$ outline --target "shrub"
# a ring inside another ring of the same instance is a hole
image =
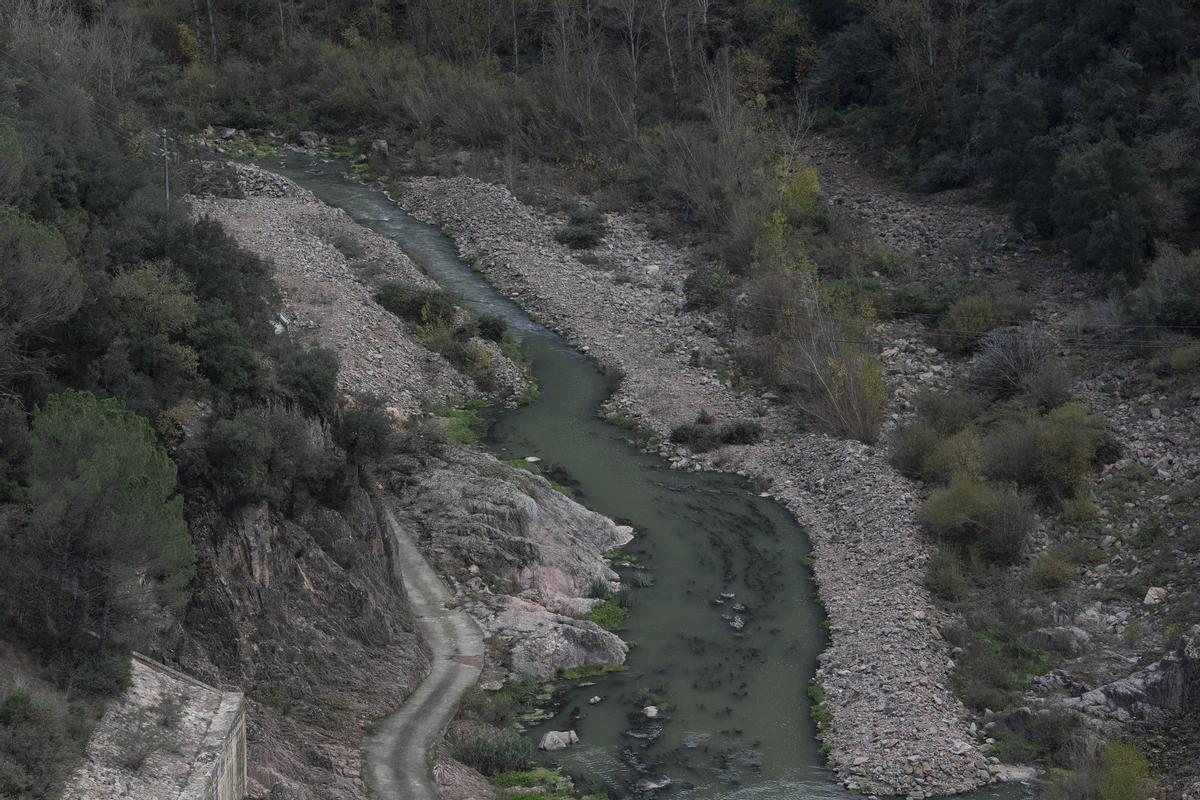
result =
[[[720,306],[728,299],[736,280],[721,261],[698,265],[690,271],[684,281],[684,292],[689,302],[700,309],[710,309]]]
[[[1134,323],[1148,325],[1200,326],[1200,251],[1195,251],[1186,257],[1175,248],[1164,247],[1161,254],[1152,263],[1142,284],[1127,296],[1128,315]]]
[[[486,775],[494,775],[524,768],[528,766],[533,756],[533,744],[529,739],[513,731],[504,730],[484,733],[480,732],[451,746],[451,754],[454,759]]]
[[[589,613],[587,618],[606,630],[612,631],[619,629],[624,622],[628,615],[628,611],[617,601],[606,599],[594,606]]]
[[[973,423],[987,406],[987,399],[970,391],[956,389],[949,392],[923,391],[917,396],[916,403],[919,419],[943,435],[950,435]]]
[[[1027,498],[1012,490],[996,488],[975,480],[958,478],[947,487],[934,492],[919,509],[918,518],[934,535],[945,541],[974,549],[990,559],[1001,562],[1013,562],[1020,558],[1027,537],[1036,524],[1036,517]]]
[[[757,443],[763,435],[763,427],[758,423],[742,420],[724,426],[721,430],[720,439],[723,443],[745,445]]]
[[[967,354],[974,349],[978,341],[988,332],[1002,323],[990,297],[984,294],[972,294],[954,301],[940,321],[938,327],[938,340],[942,348],[959,355]]]
[[[512,694],[504,692],[493,692],[484,690],[477,686],[472,686],[463,696],[461,703],[462,710],[469,716],[499,728],[505,728],[513,723],[516,715],[516,701]]]
[[[1041,590],[1050,591],[1065,588],[1073,582],[1077,573],[1077,568],[1060,553],[1050,551],[1037,559],[1030,568],[1029,576],[1035,586]]]
[[[1045,486],[1061,496],[1073,496],[1080,481],[1091,467],[1105,438],[1105,422],[1103,417],[1092,413],[1079,403],[1067,403],[1051,411],[1045,419],[1037,438],[1036,472]]]
[[[603,238],[603,234],[598,228],[587,225],[567,225],[556,232],[555,237],[556,241],[567,246],[572,249],[590,249],[596,247]]]
[[[237,499],[249,502],[264,499],[269,496],[268,477],[268,461],[271,445],[270,436],[264,420],[260,415],[240,414],[232,418],[217,420],[209,437],[207,449],[208,458],[221,482],[232,491]]]
[[[695,452],[704,452],[724,444],[753,444],[759,441],[763,434],[763,427],[755,422],[743,420],[719,426],[713,424],[712,417],[702,410],[695,423],[686,423],[675,427],[670,434],[670,441],[686,445]]]
[[[981,472],[980,443],[978,433],[972,428],[965,428],[947,438],[939,441],[930,449],[920,464],[920,475],[925,480],[934,482],[947,483],[956,478],[978,478]]]
[[[337,378],[339,367],[337,356],[331,351],[321,347],[288,346],[279,358],[279,378],[281,386],[288,397],[296,402],[307,412],[324,417],[330,416],[337,407]]]
[[[1090,497],[1084,492],[1077,492],[1074,496],[1064,501],[1062,509],[1062,518],[1069,524],[1080,526],[1094,522],[1098,517],[1098,509]]]
[[[969,639],[961,645],[964,651],[956,659],[957,667],[953,676],[953,687],[967,706],[978,711],[1011,707],[1012,702],[1021,697],[1028,688],[1029,678],[1043,671],[1046,666],[1046,654],[1030,646],[1025,640],[1023,629],[1011,622],[988,621],[986,626],[977,624]]]
[[[990,331],[983,337],[969,373],[969,382],[975,388],[994,397],[1007,397],[1025,388],[1027,380],[1041,371],[1046,365],[1053,352],[1053,342],[1040,331],[1017,328]]]
[[[568,224],[556,232],[555,237],[558,242],[574,249],[591,249],[598,245],[605,235],[605,227],[602,214],[595,207],[581,204],[571,213]]]
[[[1038,370],[1023,381],[1022,386],[1032,404],[1041,410],[1049,410],[1071,400],[1073,377],[1061,361],[1049,361]]]
[[[452,298],[448,293],[440,289],[413,289],[394,283],[389,283],[380,287],[375,296],[376,301],[388,311],[412,323],[453,326],[457,310]]]
[[[498,343],[503,342],[507,333],[507,325],[503,318],[496,315],[484,315],[479,318],[478,326],[479,335],[484,338]]]
[[[1100,760],[1100,779],[1098,783],[1098,795],[1101,800],[1146,800],[1152,788],[1148,759],[1143,751],[1135,745],[1119,742],[1112,742],[1105,750]]]
[[[393,421],[387,412],[382,398],[374,395],[367,395],[355,399],[340,410],[333,428],[334,442],[345,451],[349,462],[359,465],[378,461],[386,457],[392,450]]]
[[[1038,440],[1041,430],[1040,420],[1036,418],[1022,417],[1003,421],[992,429],[983,440],[981,448],[984,474],[992,479],[1024,486],[1034,486],[1038,484],[1036,466],[1038,454]]]
[[[938,323],[937,338],[940,347],[958,355],[964,355],[974,350],[986,333],[998,327],[1012,325],[1028,313],[1027,303],[1014,286],[1003,284],[988,291],[970,294],[954,300]]]
[[[940,441],[939,433],[930,425],[921,421],[914,421],[898,429],[893,444],[890,461],[901,473],[914,478],[921,478],[922,467],[928,455]]]
[[[927,568],[923,583],[926,589],[939,599],[951,602],[960,600],[966,595],[967,585],[963,572],[960,558],[953,549],[941,547],[931,560]]]
[[[1200,370],[1200,344],[1190,343],[1173,348],[1168,354],[1167,363],[1171,372],[1175,374],[1188,374]]]

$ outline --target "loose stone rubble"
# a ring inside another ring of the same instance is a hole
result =
[[[950,653],[937,628],[946,622],[920,584],[929,550],[914,519],[917,497],[876,448],[813,433],[797,433],[786,413],[761,399],[731,391],[693,355],[719,348],[712,336],[717,322],[687,308],[680,287],[691,255],[650,239],[639,225],[619,216],[610,216],[609,233],[595,264],[587,264],[552,239],[559,223],[520,203],[504,188],[466,178],[414,180],[401,200],[414,215],[455,230],[460,253],[473,261],[496,286],[623,379],[608,407],[662,434],[705,410],[719,422],[750,418],[790,433],[755,446],[731,447],[702,457],[671,447],[666,454],[693,470],[713,466],[742,472],[786,504],[808,528],[815,552],[815,574],[830,620],[831,641],[818,672],[827,696],[832,721],[824,736],[840,778],[850,788],[919,797],[965,791],[995,779],[1002,770],[978,751],[964,709],[948,687]]]

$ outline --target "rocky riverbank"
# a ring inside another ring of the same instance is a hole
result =
[[[965,711],[949,688],[950,650],[938,631],[945,622],[920,584],[929,549],[912,515],[918,503],[911,486],[894,472],[879,449],[818,434],[797,432],[787,413],[762,398],[729,390],[697,354],[718,351],[715,320],[687,309],[680,287],[692,255],[651,239],[639,224],[619,216],[611,217],[603,250],[587,264],[552,238],[559,221],[520,203],[505,188],[466,178],[414,180],[401,200],[417,216],[453,230],[461,251],[497,286],[623,379],[609,407],[663,435],[705,410],[720,423],[752,418],[778,433],[768,441],[754,446],[731,447],[700,457],[672,447],[667,454],[683,467],[715,466],[744,473],[787,504],[811,533],[819,591],[830,616],[831,640],[819,670],[832,719],[825,736],[838,776],[851,788],[918,797],[964,791],[994,780],[1002,770],[979,752]]]
[[[432,408],[483,395],[480,389],[442,356],[426,348],[408,326],[374,302],[373,290],[385,281],[420,289],[434,286],[391,241],[363,228],[285,178],[238,164],[232,192],[190,199],[194,213],[218,220],[243,247],[273,263],[283,302],[278,324],[305,341],[335,350],[341,362],[340,387],[348,395],[379,394],[394,417],[412,428],[399,452],[377,469],[372,493],[356,492],[344,511],[317,509],[293,521],[258,505],[235,512],[232,523],[216,513],[189,515],[208,576],[194,604],[181,663],[198,675],[248,688],[250,791],[253,797],[365,797],[360,747],[367,725],[402,702],[429,670],[429,659],[406,607],[383,514],[385,504],[493,641],[484,677],[501,681],[510,670],[547,676],[564,667],[623,661],[628,649],[617,636],[582,618],[596,601],[585,596],[596,581],[618,584],[602,553],[631,540],[632,532],[555,491],[545,479],[445,441],[419,424]],[[497,353],[499,400],[518,396],[525,391],[524,372]]]

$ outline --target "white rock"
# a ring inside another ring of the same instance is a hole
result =
[[[1152,587],[1148,589],[1142,604],[1149,606],[1158,605],[1164,603],[1167,599],[1168,594],[1166,589],[1162,587]]]
[[[544,751],[555,751],[564,749],[580,741],[577,734],[574,730],[569,731],[551,731],[546,733],[540,741],[539,748]]]
[[[660,712],[656,706],[646,706],[643,710],[643,714],[648,718],[653,719],[658,717]]]
[[[596,705],[603,701],[601,696],[592,696],[588,701],[589,705]]]

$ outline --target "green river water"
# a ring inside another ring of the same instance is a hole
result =
[[[747,482],[732,475],[672,471],[663,459],[637,450],[626,431],[599,420],[596,413],[608,390],[594,364],[499,293],[458,257],[453,243],[436,228],[416,221],[378,190],[344,178],[342,167],[299,154],[264,160],[263,165],[290,178],[362,224],[390,238],[467,309],[502,317],[526,354],[542,389],[538,402],[495,416],[483,443],[501,458],[534,456],[586,506],[634,527],[638,537],[626,548],[653,585],[632,590],[633,607],[621,636],[636,645],[628,660],[628,671],[596,679],[596,684],[572,689],[558,715],[529,733],[537,738],[546,730],[577,730],[581,744],[555,755],[559,762],[602,777],[616,795],[637,796],[637,781],[669,777],[673,784],[661,794],[698,800],[773,800],[848,796],[824,766],[809,711],[807,685],[824,644],[821,611],[807,564],[808,541],[792,515],[773,500],[759,497]],[[647,696],[662,705],[664,718],[650,724],[640,710]],[[973,798],[1020,795],[1017,787],[974,794]],[[586,701],[596,694],[605,699],[596,706]]]

